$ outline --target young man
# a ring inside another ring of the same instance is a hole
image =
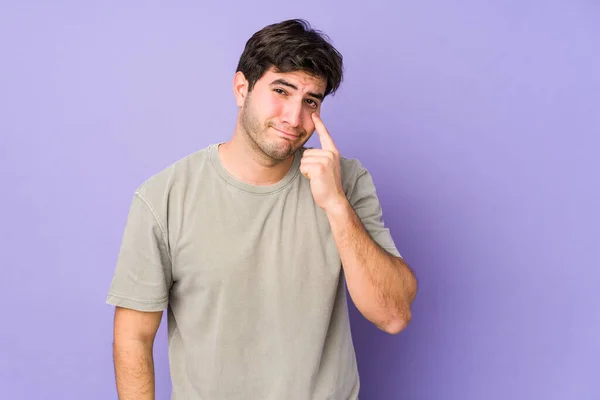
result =
[[[400,332],[412,318],[410,308],[418,287],[414,275],[403,261],[381,219],[382,214],[371,176],[358,161],[342,158],[319,115],[324,98],[338,88],[342,78],[342,57],[323,36],[299,19],[267,26],[250,38],[241,57],[232,85],[239,112],[232,140],[208,146],[171,165],[142,184],[133,197],[119,257],[107,302],[116,306],[114,325],[114,358],[119,399],[154,399],[153,344],[163,310],[168,309],[169,351],[173,399],[229,399],[259,400],[358,399],[359,381],[347,310],[345,284],[360,313],[390,335]],[[322,148],[308,149],[302,147],[316,129]]]

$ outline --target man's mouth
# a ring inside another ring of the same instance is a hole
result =
[[[294,139],[299,137],[300,135],[286,131],[273,127],[271,127],[283,136],[285,137],[294,138]]]

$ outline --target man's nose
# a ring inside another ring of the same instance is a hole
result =
[[[283,117],[283,122],[286,123],[295,128],[299,127],[301,125],[302,113],[301,115],[302,109],[302,104],[298,104],[297,102],[289,101],[285,108],[285,111]]]

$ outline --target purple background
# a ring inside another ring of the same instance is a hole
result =
[[[374,174],[387,222],[402,253],[418,274],[420,289],[411,326],[398,336],[385,335],[352,310],[352,325],[362,379],[362,399],[468,400],[523,399],[600,399],[600,217],[600,77],[600,7],[597,1],[519,1],[489,2],[469,1],[339,2],[201,2],[111,1],[3,2],[0,9],[0,170],[2,175],[0,243],[0,300],[3,307],[0,334],[0,399],[115,399],[111,349],[113,308],[104,304],[134,188],[147,177],[198,148],[231,137],[236,111],[231,84],[237,60],[248,37],[266,24],[294,17],[304,17],[329,34],[345,58],[347,75],[340,93],[326,102],[323,118],[344,156],[359,158]],[[156,347],[158,399],[167,399],[170,388],[164,323]]]

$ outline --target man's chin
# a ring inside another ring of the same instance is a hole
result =
[[[272,158],[279,161],[284,161],[291,157],[295,152],[296,151],[292,151],[290,152],[275,152],[277,153],[272,152],[268,155]]]
[[[291,144],[288,143],[287,145],[270,147],[269,149],[264,149],[264,152],[270,157],[276,160],[280,161],[284,161],[290,157],[296,152],[297,148]]]

